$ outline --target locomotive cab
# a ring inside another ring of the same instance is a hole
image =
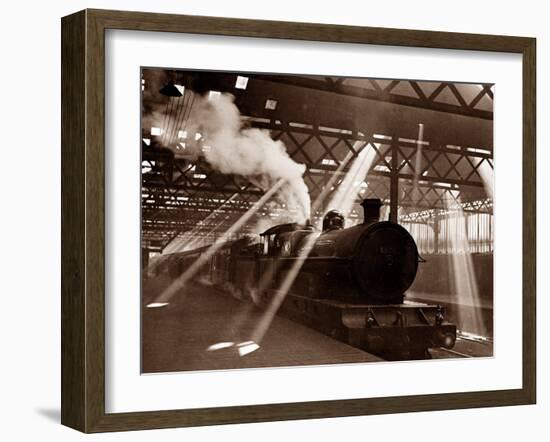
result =
[[[275,226],[269,229],[260,235],[261,240],[263,244],[263,255],[273,257],[286,257],[295,256],[300,249],[303,242],[306,237],[314,233],[314,228],[309,224],[302,225],[297,223],[290,223]]]

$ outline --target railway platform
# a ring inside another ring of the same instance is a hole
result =
[[[170,284],[167,277],[144,280],[143,291],[144,306],[142,312],[142,373],[272,367],[334,364],[382,361],[378,357],[345,344],[283,317],[275,316],[260,343],[251,342],[251,337],[266,313],[249,302],[240,301],[217,289],[194,282],[173,297],[168,305],[158,308],[147,308],[148,304]]]

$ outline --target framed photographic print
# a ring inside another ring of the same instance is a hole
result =
[[[85,10],[62,19],[62,423],[85,432],[94,432],[526,404],[536,402],[535,303],[535,39],[528,38],[94,10]]]

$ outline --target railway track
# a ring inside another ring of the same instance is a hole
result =
[[[437,348],[429,350],[433,359],[460,358],[489,357],[493,355],[493,339],[458,331],[455,347],[453,349]]]

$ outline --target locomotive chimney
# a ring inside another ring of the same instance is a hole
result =
[[[364,209],[364,224],[378,222],[380,218],[380,208],[382,204],[381,200],[377,198],[367,198],[362,201],[361,205]]]

